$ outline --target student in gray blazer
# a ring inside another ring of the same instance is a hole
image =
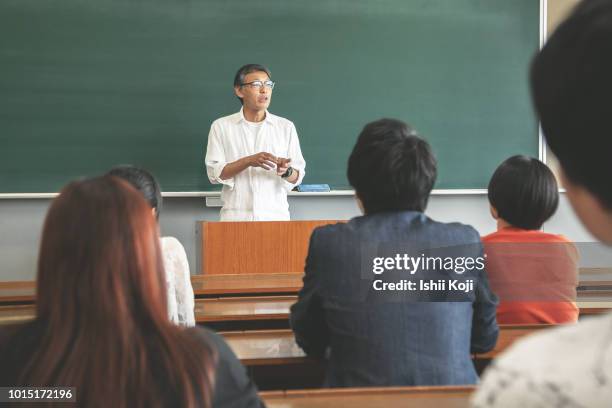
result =
[[[312,234],[305,269],[304,286],[291,310],[291,323],[298,343],[308,355],[329,359],[325,382],[327,386],[372,386],[474,384],[477,378],[470,353],[491,351],[499,333],[495,317],[497,298],[490,290],[484,268],[483,250],[478,232],[470,226],[458,223],[439,223],[423,214],[436,178],[436,161],[428,143],[417,136],[407,124],[397,120],[383,119],[364,126],[349,159],[348,177],[364,215],[343,223],[319,227]]]

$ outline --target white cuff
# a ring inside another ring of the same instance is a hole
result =
[[[232,190],[234,186],[234,178],[222,179],[221,180],[220,176],[223,170],[227,163],[217,163],[212,165],[207,165],[209,181],[213,184],[220,184],[227,185]]]

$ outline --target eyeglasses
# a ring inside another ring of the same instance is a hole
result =
[[[241,86],[249,86],[252,88],[260,90],[263,87],[270,89],[273,89],[276,83],[270,80],[263,81],[259,80],[256,80],[251,82],[241,84]]]

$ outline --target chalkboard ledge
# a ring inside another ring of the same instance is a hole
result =
[[[216,198],[220,197],[220,191],[210,191],[208,192],[163,192],[161,196],[169,198],[196,198],[200,197],[207,198],[207,197]],[[0,193],[0,199],[50,199],[56,197],[59,193]],[[431,195],[485,195],[488,191],[485,189],[434,189]],[[289,196],[299,197],[314,196],[354,196],[354,190],[332,190],[328,192],[289,192]],[[564,189],[558,190],[563,193]]]

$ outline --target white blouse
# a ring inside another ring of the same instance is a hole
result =
[[[188,262],[185,250],[181,243],[174,237],[162,237],[161,242],[167,289],[168,312],[170,321],[179,325],[186,326],[195,326],[194,307],[194,294],[191,282],[191,276]]]
[[[291,189],[300,184],[305,174],[305,161],[302,155],[296,128],[291,121],[267,112],[264,120],[259,127],[249,125],[241,112],[215,120],[211,126],[205,160],[208,177],[212,184],[223,184],[221,196],[223,207],[221,211],[221,221],[256,221],[289,220],[287,194]],[[295,184],[288,182],[277,175],[275,169],[267,170],[257,167],[250,167],[229,179],[221,180],[220,175],[225,165],[244,157],[264,151],[279,157],[291,158],[290,166],[299,171],[299,177]]]

